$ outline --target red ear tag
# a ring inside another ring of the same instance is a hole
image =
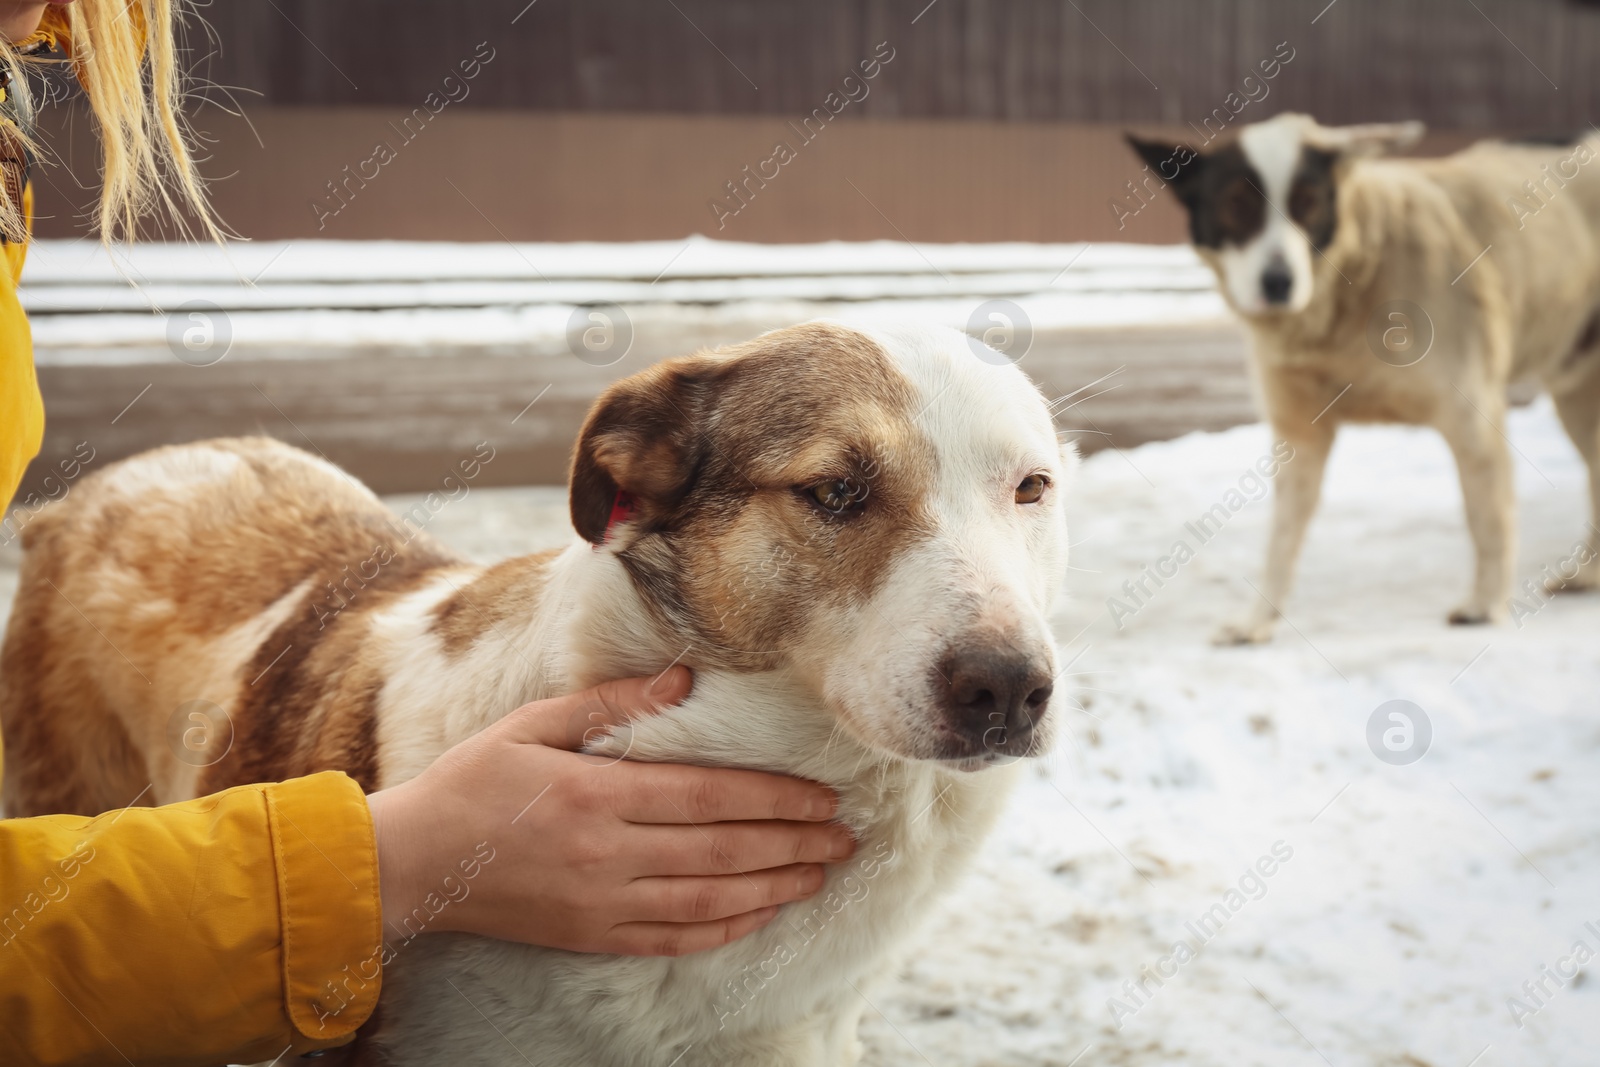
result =
[[[636,511],[635,499],[627,491],[618,490],[607,523],[602,543],[608,542],[615,527],[632,519]]]

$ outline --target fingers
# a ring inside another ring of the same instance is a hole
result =
[[[779,906],[811,896],[822,886],[826,874],[819,864],[795,864],[763,871],[713,877],[639,878],[630,883],[626,891],[633,912],[646,921],[696,923],[720,920],[763,908]]]
[[[720,947],[745,936],[770,923],[777,914],[778,908],[771,907],[724,919],[704,923],[629,922],[614,927],[601,946],[594,950],[636,956],[679,956]]]
[[[692,688],[692,672],[685,667],[674,665],[653,676],[609,681],[593,688],[578,697],[588,696],[591,702],[599,705],[594,711],[608,720],[605,724],[611,726],[619,725],[643,714],[651,714],[682,701]]]
[[[616,813],[627,821],[638,823],[704,823],[753,820],[826,821],[833,816],[837,802],[833,790],[814,782],[755,771],[662,764],[633,764],[622,761],[608,770],[621,772],[611,782]]]
[[[847,829],[835,824],[804,824],[791,822],[755,821],[714,823],[701,826],[654,825],[636,830],[637,844],[629,849],[639,877],[734,875],[791,865],[839,862],[853,854],[857,843]]]
[[[507,740],[577,751],[594,738],[641,715],[652,714],[682,701],[692,688],[692,672],[681,666],[673,666],[655,676],[614,680],[568,696],[533,702],[513,711],[492,728]]]

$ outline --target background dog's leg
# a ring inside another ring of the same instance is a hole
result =
[[[1262,584],[1246,622],[1223,626],[1213,640],[1218,644],[1262,643],[1270,640],[1279,611],[1292,586],[1294,570],[1309,522],[1317,506],[1326,463],[1335,435],[1335,427],[1331,422],[1322,426],[1297,427],[1290,431],[1279,425],[1274,435],[1293,449],[1292,455],[1283,460],[1275,474],[1272,523]]]
[[[1600,352],[1591,351],[1588,355],[1590,365],[1586,374],[1575,383],[1568,383],[1564,392],[1554,395],[1555,405],[1565,428],[1586,463],[1589,478],[1590,520],[1587,532],[1588,558],[1580,564],[1576,577],[1550,582],[1550,591],[1575,591],[1600,586]]]
[[[1475,578],[1469,599],[1449,613],[1449,623],[1459,625],[1501,621],[1505,618],[1514,574],[1516,539],[1513,477],[1509,445],[1504,435],[1505,398],[1484,392],[1475,401],[1457,391],[1461,401],[1447,409],[1438,427],[1455,455],[1468,525],[1476,551]]]

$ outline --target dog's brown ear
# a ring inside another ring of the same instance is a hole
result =
[[[710,383],[720,361],[701,356],[667,361],[611,385],[588,413],[575,449],[569,480],[569,499],[572,524],[582,538],[596,545],[603,543],[619,493],[626,493],[639,521],[659,520],[689,492],[707,446],[704,433]]]

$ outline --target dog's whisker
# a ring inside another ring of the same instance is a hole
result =
[[[873,757],[874,753],[865,746],[862,746],[862,752],[854,769],[851,774],[851,778],[855,778],[859,775],[862,765],[869,757]]]
[[[1126,370],[1126,364],[1107,373],[1079,388],[1049,402],[1048,405],[1053,412],[1066,401],[1105,382]]]
[[[1073,677],[1066,672],[1086,655],[1093,645],[1091,644],[1086,646],[1071,659],[1061,671],[1057,672],[1051,681],[1056,681],[1063,677]]]
[[[1116,390],[1121,387],[1120,383],[1080,398],[1052,412],[1053,417],[1058,417],[1061,413]]]

